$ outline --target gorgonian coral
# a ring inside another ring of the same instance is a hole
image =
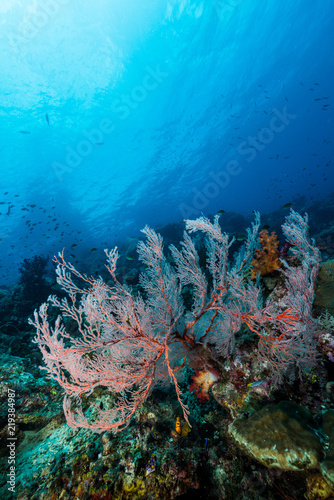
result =
[[[298,265],[293,266],[282,260],[285,294],[278,303],[273,297],[263,298],[260,283],[248,279],[250,266],[258,245],[259,213],[255,213],[255,221],[248,230],[245,242],[238,254],[231,259],[228,251],[235,240],[222,232],[217,215],[212,222],[204,217],[186,221],[186,230],[179,248],[170,245],[170,256],[166,257],[161,236],[146,226],[143,231],[147,240],[139,242],[137,249],[144,268],[139,280],[141,291],[134,290],[118,281],[116,270],[119,255],[117,249],[106,251],[110,281],[106,284],[102,279],[82,274],[66,261],[62,252],[56,260],[58,283],[67,293],[69,298],[49,297],[49,303],[59,309],[63,317],[72,319],[77,325],[77,334],[72,337],[60,315],[54,326],[49,323],[47,304],[43,304],[30,322],[37,330],[35,341],[41,350],[49,377],[55,379],[65,391],[64,408],[66,419],[71,427],[84,427],[100,432],[109,429],[120,430],[128,425],[134,413],[146,399],[159,378],[160,372],[164,370],[175,387],[177,398],[183,411],[183,419],[188,421],[189,410],[183,401],[177,377],[184,365],[187,353],[206,351],[212,359],[233,354],[237,334],[247,327],[257,338],[257,356],[265,363],[275,385],[288,372],[290,379],[308,369],[316,362],[315,322],[311,314],[315,286],[320,260],[320,253],[308,235],[308,220],[292,210],[282,227],[283,233],[290,243]],[[95,388],[105,388],[107,393],[114,392],[110,407],[96,405],[93,401],[89,411],[84,411],[82,397],[86,405]],[[206,268],[202,269],[195,242],[189,235],[195,232],[201,233],[205,239],[206,251]],[[191,292],[192,303],[186,308],[183,295],[185,289]],[[176,357],[178,345],[182,350],[182,356]]]

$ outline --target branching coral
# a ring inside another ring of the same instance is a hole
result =
[[[48,285],[46,279],[46,267],[48,262],[48,258],[40,255],[40,256],[35,255],[33,258],[28,259],[24,259],[19,268],[20,276],[19,282],[23,287],[24,300],[35,300],[38,302],[46,298],[48,291]]]

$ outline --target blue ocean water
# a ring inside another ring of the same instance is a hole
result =
[[[334,87],[333,52],[334,9],[332,0],[297,0],[293,2],[272,0],[168,0],[94,0],[2,0],[0,6],[1,164],[0,193],[1,283],[11,283],[18,277],[18,263],[37,254],[50,255],[77,245],[81,249],[111,247],[128,236],[136,235],[145,224],[157,227],[221,210],[248,215],[255,209],[267,214],[297,199],[322,203],[334,191],[333,156],[333,116],[332,93]]]

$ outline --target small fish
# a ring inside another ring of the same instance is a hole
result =
[[[182,427],[181,435],[184,437],[186,437],[191,431],[191,429],[188,423],[189,422],[185,422],[185,423]]]
[[[271,227],[268,225],[263,225],[262,227],[261,225],[261,230],[267,230]]]
[[[97,247],[96,249],[95,247],[90,250],[92,252],[93,252],[97,251]]]
[[[259,380],[257,381],[252,382],[248,384],[247,383],[247,387],[251,388],[252,387],[256,387],[260,385],[265,381],[263,380]]]
[[[127,260],[132,261],[133,260],[133,256],[129,254],[127,254],[126,257]]]
[[[217,210],[217,215],[221,215],[225,213],[225,210],[219,210],[218,212]]]
[[[181,433],[181,422],[180,417],[178,417],[176,418],[175,429],[176,433],[180,435]]]
[[[72,244],[70,248],[73,249],[77,247],[79,245],[75,244]]]
[[[282,208],[283,209],[287,209],[291,207],[292,207],[293,203],[289,203],[285,204]]]
[[[18,131],[22,134],[30,134],[30,131],[22,130]]]
[[[156,470],[156,464],[157,462],[155,453],[153,453],[150,458],[146,467],[146,476],[147,476]]]
[[[48,125],[50,126],[49,117],[47,113],[45,115],[46,120]]]
[[[245,240],[246,236],[243,234],[237,234],[236,239],[238,240],[236,241],[241,241]]]

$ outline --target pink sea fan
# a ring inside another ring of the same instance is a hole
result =
[[[147,240],[138,244],[139,258],[146,268],[140,277],[141,293],[121,284],[116,278],[116,267],[119,256],[117,248],[106,252],[111,284],[106,284],[103,280],[82,274],[66,261],[62,252],[56,259],[58,283],[67,294],[68,298],[49,297],[49,303],[61,312],[53,327],[48,320],[48,304],[43,304],[30,322],[37,330],[35,341],[42,352],[48,376],[56,380],[65,392],[64,409],[68,423],[73,427],[84,427],[100,432],[108,429],[121,430],[128,425],[133,414],[146,399],[157,381],[161,379],[163,369],[174,386],[184,419],[188,421],[189,410],[183,401],[177,377],[186,362],[179,357],[177,346],[182,346],[182,356],[189,351],[200,353],[204,357],[218,358],[233,353],[236,334],[245,326],[258,337],[258,355],[267,365],[277,384],[287,372],[291,378],[310,368],[316,359],[316,328],[311,313],[315,283],[320,261],[320,253],[308,236],[308,220],[292,210],[282,229],[300,265],[295,268],[282,260],[282,271],[285,277],[286,293],[279,303],[271,299],[263,300],[260,283],[248,279],[251,263],[258,244],[259,214],[255,212],[255,220],[247,231],[245,243],[236,256],[230,257],[229,250],[234,240],[221,231],[218,216],[212,222],[204,217],[186,223],[186,231],[180,249],[170,246],[172,261],[164,255],[162,237],[147,226],[143,230]],[[98,405],[93,402],[88,411],[83,412],[82,397],[90,397],[98,386],[113,394],[111,407]],[[205,270],[201,268],[195,243],[188,233],[199,232],[205,239],[207,257]],[[187,308],[183,300],[184,287],[192,292],[192,305]],[[73,336],[66,330],[66,321],[69,317],[78,329]]]

